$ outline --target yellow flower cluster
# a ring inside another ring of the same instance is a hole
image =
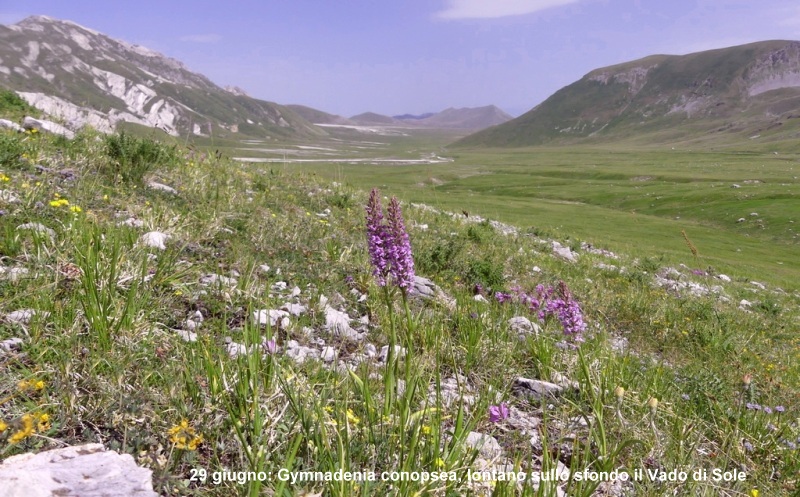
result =
[[[58,208],[64,206],[68,206],[70,202],[66,199],[56,199],[58,200],[53,200],[49,202],[50,207]]]
[[[0,182],[8,182],[10,181],[10,177],[9,177],[3,173],[0,173]]]
[[[32,392],[41,391],[45,388],[45,384],[44,380],[38,380],[33,379],[29,380],[21,380],[17,385],[19,392]]]
[[[175,448],[193,451],[196,450],[203,440],[202,436],[197,434],[195,428],[189,425],[188,420],[182,420],[179,424],[174,426],[167,431],[171,442],[175,444]]]
[[[16,444],[22,441],[38,432],[41,433],[50,429],[50,416],[45,413],[36,413],[32,414],[26,414],[18,419],[11,422],[10,424],[0,420],[0,436],[6,432],[11,432],[7,439],[9,444]]]

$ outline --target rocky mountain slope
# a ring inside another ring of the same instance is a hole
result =
[[[592,71],[576,82],[563,88],[526,114],[499,126],[466,137],[456,144],[471,146],[519,146],[580,141],[630,139],[652,142],[672,142],[700,137],[730,139],[787,138],[798,135],[800,111],[800,41],[766,41],[679,56],[657,55]]]
[[[28,102],[50,115],[59,116],[76,127],[89,124],[102,131],[112,131],[121,121],[159,128],[172,135],[192,133],[198,135],[237,133],[259,137],[311,135],[325,133],[285,107],[250,97],[237,88],[223,89],[202,75],[191,71],[180,62],[149,49],[112,38],[74,23],[41,16],[32,16],[14,25],[0,26],[0,86],[17,91]]]

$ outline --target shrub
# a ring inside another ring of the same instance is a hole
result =
[[[124,183],[141,184],[145,175],[157,166],[164,166],[174,164],[179,158],[174,148],[148,138],[139,138],[123,132],[118,134],[107,135],[105,142],[106,153],[111,160],[101,166],[101,172],[115,182],[119,180]]]

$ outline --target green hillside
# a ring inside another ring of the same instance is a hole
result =
[[[768,41],[680,56],[657,55],[592,71],[576,82],[563,88],[526,114],[501,125],[473,134],[455,143],[456,148],[466,146],[511,147],[548,144],[627,142],[635,144],[695,141],[713,141],[721,143],[735,143],[766,132],[772,132],[771,140],[797,137],[800,96],[800,43],[789,41]]]

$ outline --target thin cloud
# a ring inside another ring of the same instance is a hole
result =
[[[180,37],[179,40],[183,42],[202,43],[215,43],[219,42],[222,38],[219,34],[197,34],[195,35],[188,35]]]
[[[434,15],[441,19],[464,19],[487,18],[495,18],[524,15],[533,13],[554,7],[566,5],[578,2],[580,0],[494,0],[490,1],[484,0],[447,0],[447,7]]]

